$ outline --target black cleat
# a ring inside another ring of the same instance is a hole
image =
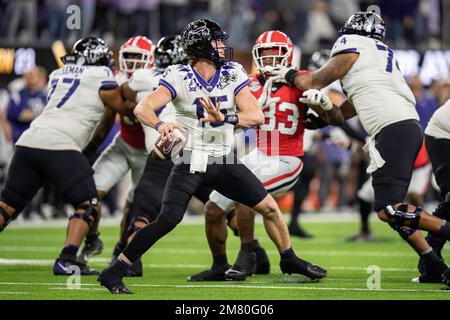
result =
[[[254,251],[248,252],[240,250],[237,258],[235,262],[232,267],[225,272],[225,280],[241,281],[245,280],[249,276],[250,276],[256,272],[256,266],[257,268],[256,259],[256,254]]]
[[[347,242],[369,242],[374,241],[374,238],[371,232],[368,232],[362,231],[346,239]]]
[[[444,272],[448,269],[448,267],[443,260],[440,260],[439,262],[431,264],[426,262],[421,256],[418,263],[418,269],[420,273],[420,276],[412,279],[412,282],[421,283],[442,283],[442,276]],[[442,258],[439,252],[438,256],[442,259]]]
[[[225,281],[225,271],[227,271],[231,266],[228,264],[225,265],[220,267],[208,269],[194,275],[187,277],[187,281],[195,282],[200,281]]]
[[[78,272],[79,269],[80,275],[98,275],[99,271],[92,269],[84,263],[79,262],[75,260],[69,259],[65,259],[60,257],[55,260],[53,267],[53,271],[54,275],[65,275],[63,276],[71,275]]]
[[[448,286],[450,289],[450,268],[446,269],[442,275],[441,282]]]
[[[105,287],[113,294],[133,294],[133,292],[129,290],[123,282],[121,276],[114,272],[108,267],[100,273],[97,279],[97,281],[99,281],[101,285]]]
[[[87,241],[87,239],[85,240],[85,244],[77,258],[77,262],[78,261],[82,263],[87,263],[87,262],[92,256],[101,254],[103,251],[104,245],[101,239],[100,238],[96,238],[95,240],[91,242]]]
[[[127,277],[142,277],[143,275],[143,267],[141,258],[139,257],[127,271],[124,276]]]
[[[289,234],[292,236],[295,236],[306,239],[310,239],[314,238],[314,236],[306,231],[296,223],[290,223],[288,227]]]
[[[297,257],[286,259],[280,259],[280,268],[283,274],[300,274],[305,276],[313,280],[318,279],[322,279],[327,275],[327,271],[318,266],[312,264],[308,262]]]
[[[270,272],[270,262],[267,254],[265,250],[261,247],[255,247],[253,251],[255,252],[256,256],[256,269],[255,274],[269,274]]]

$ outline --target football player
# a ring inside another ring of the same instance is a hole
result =
[[[64,247],[54,264],[53,271],[55,275],[65,275],[74,273],[73,265],[79,267],[82,275],[97,274],[85,264],[76,261],[76,254],[83,239],[98,218],[97,206],[98,198],[93,177],[93,171],[86,158],[81,153],[96,125],[102,117],[105,107],[124,114],[131,114],[132,110],[125,104],[113,75],[112,66],[112,52],[101,38],[87,37],[76,42],[71,53],[62,58],[65,65],[51,73],[49,83],[50,89],[45,109],[32,123],[30,127],[16,143],[16,151],[9,170],[7,180],[0,198],[0,230],[3,230],[10,221],[15,218],[30,201],[47,178],[52,181],[63,195],[66,202],[72,204],[76,210],[69,219]]]
[[[305,92],[308,103],[320,105],[325,111],[335,107],[318,91],[339,78],[348,98],[340,107],[336,108],[345,119],[358,115],[363,127],[371,137],[367,146],[371,160],[368,170],[372,175],[375,198],[374,208],[381,220],[386,222],[409,243],[425,263],[444,271],[446,266],[418,230],[425,230],[450,240],[450,224],[438,217],[425,212],[422,208],[404,203],[413,168],[414,162],[423,142],[423,134],[415,107],[415,99],[400,71],[392,49],[384,44],[385,24],[381,17],[373,12],[358,12],[350,17],[340,31],[340,35],[331,52],[332,57],[325,66],[309,74],[299,74],[295,69],[285,68],[279,72],[280,81],[285,81],[301,89],[310,89]],[[328,119],[333,123],[341,122],[340,117]]]
[[[146,149],[144,131],[139,121],[132,115],[120,115],[120,131],[108,148],[104,150],[93,166],[95,172],[94,179],[99,197],[101,201],[109,191],[115,185],[130,171],[132,180],[131,186],[128,192],[124,209],[124,214],[121,224],[121,228],[126,230],[135,187],[142,174],[148,154]],[[119,51],[119,71],[115,76],[119,86],[128,81],[137,70],[142,70],[136,77],[135,82],[144,81],[151,89],[156,87],[161,73],[154,68],[154,46],[151,40],[143,36],[135,36],[123,43]],[[117,112],[110,110],[96,129],[88,145],[84,148],[83,152],[88,158],[102,143],[114,124]],[[85,262],[93,255],[100,254],[103,248],[103,244],[99,237],[98,224],[90,230],[86,238],[84,246],[78,258],[81,262]],[[100,204],[98,208],[100,214]]]
[[[427,151],[432,165],[432,169],[441,192],[441,202],[432,214],[446,221],[450,221],[450,153],[448,152],[450,145],[450,127],[449,123],[450,115],[450,99],[444,105],[437,109],[430,120],[425,131],[425,142]],[[426,263],[427,262],[420,256],[419,265],[420,277],[412,280],[423,283],[432,282],[443,282],[450,287],[450,269],[446,270],[443,275],[441,268],[435,268]],[[442,258],[441,252],[447,239],[438,233],[434,232],[429,232],[425,238],[431,246],[438,256]]]
[[[282,66],[287,67],[291,66],[293,55],[293,44],[287,35],[277,30],[266,31],[258,37],[252,51],[253,60],[259,71],[258,73],[249,75],[249,90],[258,100],[258,104],[265,116],[265,122],[257,127],[257,147],[239,160],[252,171],[263,184],[264,188],[273,196],[286,192],[296,183],[302,170],[303,140],[305,107],[299,100],[304,92],[285,84],[280,83],[272,84],[272,72]],[[191,276],[188,280],[195,281],[241,280],[254,273],[269,273],[269,265],[263,270],[255,270],[256,260],[254,244],[258,247],[258,242],[254,240],[254,222],[255,214],[252,209],[241,204],[236,204],[237,223],[241,242],[241,249],[233,266],[227,270],[225,243],[226,243],[227,231],[225,215],[235,206],[235,202],[214,190],[205,208],[206,220],[206,233],[214,261],[212,268]],[[222,266],[216,261],[223,261]]]
[[[280,252],[280,266],[283,273],[299,273],[314,278],[323,278],[327,271],[297,257],[292,248],[286,224],[274,199],[270,196],[261,183],[252,172],[238,161],[231,152],[234,128],[236,125],[247,127],[264,124],[264,115],[248,87],[248,78],[242,66],[231,61],[232,49],[225,46],[223,42],[229,35],[215,22],[205,19],[200,19],[188,24],[180,35],[180,41],[189,59],[189,64],[172,66],[167,69],[160,81],[160,86],[139,103],[134,112],[143,124],[155,128],[165,139],[176,130],[188,130],[189,138],[181,157],[174,159],[175,163],[165,187],[161,211],[156,220],[139,230],[115,262],[99,274],[98,281],[114,294],[126,294],[131,293],[123,282],[123,277],[130,265],[157,241],[176,227],[181,221],[192,195],[202,186],[211,187],[228,197],[253,208],[263,215],[266,229]],[[171,101],[176,109],[176,123],[162,122],[154,112]],[[235,113],[237,104],[240,113]]]

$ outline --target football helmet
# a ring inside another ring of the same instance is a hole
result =
[[[292,64],[293,54],[293,44],[289,37],[283,32],[276,30],[266,31],[258,37],[252,50],[252,55],[255,63],[259,71],[262,73],[270,74],[274,70],[276,70],[282,67],[287,67]],[[268,59],[272,58],[272,64],[263,63]]]
[[[171,65],[178,64],[187,64],[187,56],[183,49],[179,43],[177,36],[172,35],[163,37],[159,40],[156,46],[154,53],[155,64],[158,69],[162,70],[166,68]]]
[[[319,69],[328,62],[329,58],[330,60],[331,50],[329,49],[323,49],[313,53],[309,60],[308,65],[308,70],[313,71]]]
[[[154,46],[151,40],[143,36],[136,36],[132,37],[122,44],[119,51],[119,61],[120,71],[128,73],[126,74],[131,74],[138,69],[152,68],[154,65]]]
[[[364,12],[360,11],[349,17],[345,24],[338,32],[339,35],[351,34],[355,34],[373,38],[377,40],[383,41],[385,37],[385,24],[383,19],[379,15],[374,12]]]
[[[222,28],[220,25],[213,21],[208,19],[199,19],[188,24],[179,36],[179,41],[189,58],[195,58],[200,57],[211,61],[218,67],[220,67],[232,58],[233,49],[229,47],[215,47],[210,43],[214,40],[218,40],[225,41],[229,36]],[[219,51],[223,52],[222,56]]]
[[[106,66],[112,68],[114,64],[113,56],[112,52],[103,39],[94,37],[87,37],[77,41],[73,46],[71,53],[70,53],[60,58],[64,64],[69,63],[75,63],[79,65],[87,65]]]

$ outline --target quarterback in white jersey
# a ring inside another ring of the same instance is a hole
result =
[[[10,167],[6,184],[1,194],[0,207],[0,229],[4,228],[10,220],[14,219],[30,201],[47,179],[54,183],[66,202],[72,204],[76,210],[69,220],[65,245],[59,257],[55,262],[53,269],[54,275],[67,275],[72,273],[71,265],[77,265],[83,274],[97,274],[95,270],[89,269],[86,265],[75,261],[80,243],[98,218],[97,205],[97,194],[93,177],[93,172],[87,160],[80,152],[86,144],[95,126],[100,119],[106,107],[122,113],[131,112],[126,106],[109,67],[111,62],[111,51],[102,39],[90,37],[79,40],[74,46],[72,53],[63,57],[65,66],[53,72],[50,77],[50,90],[46,107],[17,143],[16,151]]]
[[[285,81],[301,89],[310,89],[305,92],[307,97],[304,102],[320,106],[324,111],[322,115],[330,124],[341,123],[345,119],[358,115],[364,128],[372,136],[368,145],[371,162],[368,171],[372,176],[375,199],[374,208],[380,219],[386,222],[407,241],[428,265],[442,272],[446,267],[417,229],[433,232],[450,240],[450,225],[445,221],[430,214],[418,207],[404,203],[413,168],[414,161],[423,143],[423,134],[415,108],[415,101],[400,72],[392,50],[384,44],[385,28],[383,19],[374,12],[358,12],[350,17],[340,31],[340,35],[331,52],[332,57],[325,66],[309,74],[299,74],[293,69],[285,69],[279,72],[280,81]],[[318,90],[339,79],[348,98],[340,107],[335,106]]]
[[[253,173],[236,159],[231,152],[234,125],[246,127],[263,124],[264,116],[248,87],[248,79],[241,65],[229,61],[231,50],[224,45],[223,41],[228,38],[227,34],[216,22],[206,19],[200,19],[188,24],[180,36],[180,41],[189,59],[189,65],[169,67],[160,81],[160,86],[136,106],[134,113],[144,125],[153,127],[166,137],[175,129],[189,131],[189,141],[181,157],[177,159],[166,184],[161,211],[157,219],[143,228],[138,232],[113,264],[102,272],[99,277],[99,282],[114,294],[126,294],[130,292],[122,280],[127,268],[159,239],[175,228],[182,219],[192,195],[202,186],[209,186],[227,197],[253,208],[262,214],[269,234],[276,244],[281,256],[280,268],[285,273],[301,273],[317,280],[326,276],[326,271],[297,257],[292,248],[286,224],[276,203]],[[158,117],[154,112],[172,100],[176,111],[176,123],[164,123]],[[236,104],[240,110],[236,115]],[[224,268],[228,265],[225,260]]]

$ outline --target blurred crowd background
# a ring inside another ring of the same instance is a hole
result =
[[[0,0],[0,46],[11,46],[50,47],[55,40],[62,40],[68,49],[78,38],[90,35],[103,37],[111,46],[117,49],[123,41],[136,34],[147,35],[155,42],[163,35],[176,34],[191,20],[202,17],[210,18],[220,23],[230,34],[229,45],[250,57],[250,50],[257,36],[266,30],[277,29],[286,32],[301,51],[311,53],[321,48],[330,48],[337,37],[337,31],[351,14],[374,4],[380,6],[382,15],[387,25],[387,42],[393,49],[413,49],[421,52],[431,49],[450,49],[450,0],[332,0],[296,1],[268,0],[83,0],[76,1],[62,0]],[[303,189],[299,190],[294,203],[293,191],[278,201],[284,211],[316,212],[331,211],[356,211],[358,206],[357,191],[366,179],[367,156],[362,150],[362,142],[338,143],[329,138],[336,134],[328,128],[307,134],[307,154],[312,164],[304,169],[299,185],[303,184]],[[5,88],[0,88],[0,187],[4,180],[7,167],[14,152],[14,143],[46,105],[48,70],[38,65],[27,70],[24,74],[9,82]],[[418,75],[411,75],[407,80],[417,100],[417,108],[424,128],[436,109],[450,98],[450,82],[448,78],[436,79],[424,85]],[[48,218],[66,215],[65,204],[60,202],[57,193],[49,183],[40,193],[22,216],[26,218],[39,217]],[[106,201],[106,209],[113,215],[120,211],[126,187],[126,181],[111,191]],[[67,6],[77,4],[81,9],[81,29],[71,31],[66,28]],[[426,202],[435,201],[438,194],[432,187],[428,187],[422,195]],[[349,123],[356,132],[365,135],[358,121],[353,120]],[[116,125],[101,149],[106,147],[118,130]],[[189,209],[194,212],[200,210],[194,205]],[[344,98],[338,89],[333,93]],[[302,65],[307,66],[306,60]]]
[[[450,13],[450,0],[258,0],[75,0],[0,0],[0,40],[33,44],[47,45],[57,38],[72,43],[78,38],[90,35],[102,36],[110,45],[119,44],[131,35],[142,34],[155,38],[165,35],[179,33],[186,24],[192,20],[201,17],[213,19],[231,33],[230,44],[237,49],[249,49],[258,35],[265,30],[278,29],[286,32],[299,47],[306,50],[314,50],[321,46],[329,47],[336,37],[336,32],[344,23],[349,16],[359,10],[365,10],[371,5],[379,5],[387,25],[387,44],[398,49],[412,47],[420,49],[450,47],[450,19],[445,19]],[[74,4],[81,8],[81,29],[72,31],[66,28],[67,7]]]

